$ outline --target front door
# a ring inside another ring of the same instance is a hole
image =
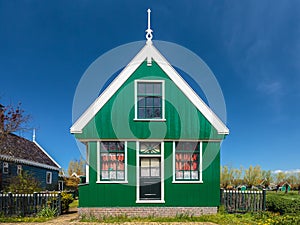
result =
[[[140,157],[140,200],[161,200],[161,158],[159,157]]]

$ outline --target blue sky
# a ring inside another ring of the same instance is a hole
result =
[[[227,124],[231,132],[222,145],[222,163],[235,167],[261,164],[263,169],[278,170],[291,170],[299,168],[300,110],[300,2],[296,1],[191,1],[131,1],[54,1],[0,1],[0,100],[2,104],[22,102],[24,108],[33,118],[30,126],[37,129],[37,140],[63,168],[67,168],[70,160],[79,158],[80,154],[73,136],[68,132],[72,122],[72,102],[76,87],[81,77],[92,62],[107,51],[120,45],[145,39],[147,8],[152,10],[152,28],[154,32],[154,39],[177,43],[189,49],[202,58],[214,73],[222,89],[226,102],[228,119]],[[30,137],[31,133],[24,133],[25,137]]]

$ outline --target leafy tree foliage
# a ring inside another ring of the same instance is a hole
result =
[[[286,181],[286,174],[283,172],[278,172],[276,175],[276,179],[277,183],[283,182]]]
[[[299,190],[300,195],[300,172],[283,172],[273,173],[269,170],[262,170],[259,165],[255,166],[254,167],[250,165],[248,169],[243,169],[241,166],[240,169],[232,168],[225,165],[221,169],[221,185],[220,183],[221,188],[231,188],[236,187],[240,185],[245,185],[250,188],[253,187],[267,187],[271,184],[277,185],[282,182],[286,182],[291,185],[292,189]]]
[[[262,179],[262,172],[260,166],[256,165],[258,166],[253,167],[251,164],[249,168],[245,170],[244,179],[245,184],[249,187],[256,186],[260,184]]]
[[[78,160],[72,160],[69,162],[68,171],[68,175],[70,176],[74,173],[75,173],[79,176],[84,175],[85,173],[85,161],[81,158]]]
[[[233,172],[232,168],[227,166],[223,166],[221,169],[221,188],[226,188],[230,185],[232,184],[233,178]]]

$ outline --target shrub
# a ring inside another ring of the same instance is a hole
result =
[[[42,208],[38,213],[37,216],[40,217],[48,218],[52,218],[58,215],[58,211],[57,208],[45,207],[46,208]]]
[[[6,187],[5,191],[8,192],[23,194],[30,194],[32,193],[41,191],[40,184],[31,174],[25,171],[25,172],[22,173],[16,176],[9,179],[9,185],[10,186]]]
[[[74,198],[73,198],[72,194],[68,194],[67,192],[63,192],[61,193],[62,197],[61,201],[62,211],[63,213],[68,212],[69,208],[69,205],[73,202]]]
[[[300,200],[298,199],[289,199],[280,197],[280,196],[273,195],[271,196],[267,196],[266,203],[267,210],[272,212],[279,213],[282,215],[285,214],[299,214],[300,216]]]

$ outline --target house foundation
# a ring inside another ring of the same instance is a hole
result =
[[[100,218],[113,216],[112,217],[124,216],[131,217],[148,217],[152,216],[157,217],[174,217],[179,215],[192,216],[198,216],[210,214],[217,214],[217,207],[94,207],[96,208],[88,207],[84,207],[82,208],[78,208],[78,212],[80,217],[93,217]]]

